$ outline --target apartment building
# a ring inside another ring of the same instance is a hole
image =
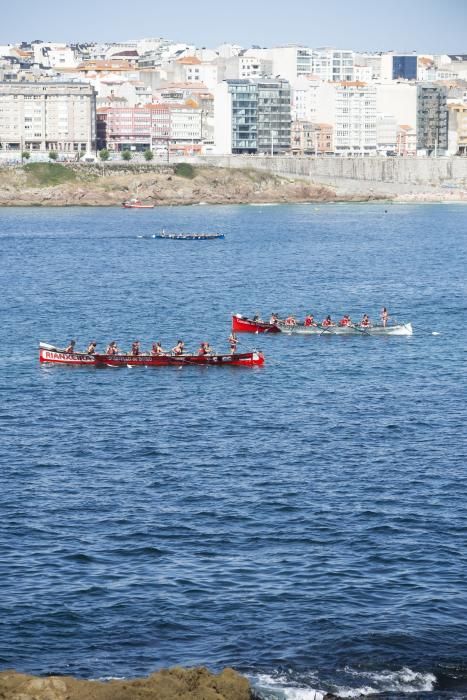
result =
[[[467,104],[463,103],[453,103],[448,105],[449,115],[449,150],[450,154],[467,155]]]
[[[334,129],[334,152],[338,155],[371,155],[376,153],[377,145],[376,122],[376,86],[354,81],[343,81],[339,83],[322,83],[318,102],[317,115],[317,121],[331,124]]]
[[[417,87],[417,150],[420,155],[446,155],[448,148],[448,118],[447,95],[447,88],[442,85],[426,83],[420,83]]]
[[[315,123],[307,121],[293,121],[291,127],[291,150],[293,154],[298,156],[309,155],[320,155],[333,153],[333,128],[331,124]]]
[[[121,152],[125,150],[140,152],[150,149],[152,150],[165,149],[169,146],[172,151],[179,150],[183,152],[191,149],[198,150],[203,138],[203,111],[197,107],[183,104],[152,104],[134,108],[103,108],[98,110],[97,117],[98,149],[106,147],[110,152]]]
[[[313,49],[312,54],[311,73],[321,80],[335,82],[350,81],[354,81],[354,52],[349,50],[344,50],[329,48]]]
[[[47,152],[53,150],[64,154],[83,151],[90,152],[95,149],[96,133],[96,93],[91,85],[74,83],[19,83],[0,83],[0,151],[19,151],[23,150]]]
[[[214,139],[216,153],[281,153],[290,151],[291,137],[291,121],[290,82],[280,79],[266,80],[226,80],[219,84],[214,91]]]

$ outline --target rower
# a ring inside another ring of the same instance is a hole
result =
[[[114,355],[118,354],[119,351],[117,346],[116,341],[111,341],[107,347],[106,350],[106,354],[110,355]]]
[[[130,353],[131,355],[136,356],[140,355],[141,352],[140,347],[140,341],[134,341],[132,344]]]
[[[352,322],[349,315],[345,314],[343,317],[338,323],[339,326],[342,327],[347,327],[352,325]]]
[[[285,320],[285,325],[290,326],[294,326],[296,325],[296,321],[293,315],[289,315]]]
[[[308,314],[305,318],[304,322],[304,326],[308,327],[317,325],[312,314]]]
[[[89,345],[86,352],[90,355],[95,354],[97,344],[96,341],[92,341]]]
[[[330,315],[327,315],[325,319],[323,321],[321,325],[325,328],[330,327],[335,325],[333,321],[332,320]]]
[[[160,355],[165,354],[165,351],[162,347],[160,342],[155,342],[157,343],[153,343],[151,350],[151,355]]]
[[[388,322],[389,318],[388,312],[386,307],[383,307],[381,311],[380,315],[382,322],[383,327],[386,327]]]
[[[233,332],[229,336],[228,340],[230,347],[230,351],[232,355],[236,352],[238,341],[237,335]]]
[[[269,321],[270,325],[277,325],[279,319],[278,318],[277,314],[273,313],[272,313]]]
[[[369,318],[368,314],[364,313],[360,325],[363,328],[367,328],[371,326],[371,322]]]
[[[74,353],[75,351],[75,346],[76,342],[75,340],[71,340],[69,344],[65,350],[63,351],[66,353]]]
[[[184,351],[184,343],[182,340],[178,340],[176,346],[173,347],[171,351],[173,355],[182,355]]]
[[[259,323],[263,322],[262,321],[259,314],[255,314],[253,317],[253,321]]]
[[[207,350],[207,346],[208,344],[204,342],[201,342],[198,352],[199,357],[200,356],[203,356],[208,354]]]

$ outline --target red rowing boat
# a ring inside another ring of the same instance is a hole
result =
[[[281,332],[280,328],[275,324],[272,324],[267,322],[250,319],[240,314],[232,314],[232,331],[237,332],[264,333],[277,333]]]
[[[147,355],[143,354],[139,355],[123,354],[114,355],[104,354],[95,354],[95,360],[96,366],[101,366],[122,367],[129,366],[133,367],[142,366],[154,367],[159,366],[177,366],[192,365],[203,366],[207,365],[214,366],[251,366],[264,364],[264,356],[262,352],[254,350],[254,351],[243,353],[203,355],[171,355],[167,354],[157,355]]]
[[[117,367],[132,366],[171,366],[196,365],[201,366],[205,365],[220,366],[248,366],[263,365],[265,360],[262,352],[255,350],[243,353],[203,355],[172,355],[168,354],[156,355],[143,354],[139,355],[123,354],[112,355],[106,354],[99,354],[91,355],[79,352],[67,353],[51,345],[40,342],[39,357],[40,362],[80,366],[97,366],[101,367],[108,366]]]

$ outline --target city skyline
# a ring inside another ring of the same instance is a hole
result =
[[[73,6],[73,14],[70,18],[70,6],[56,0],[48,0],[40,4],[27,0],[20,5],[10,5],[3,9],[0,43],[13,43],[38,39],[60,42],[119,42],[151,36],[159,36],[196,45],[214,47],[224,43],[236,43],[248,47],[254,44],[264,46],[299,44],[311,46],[337,46],[358,51],[414,51],[430,53],[467,53],[465,30],[467,23],[467,4],[462,0],[447,0],[441,5],[433,1],[393,2],[390,7],[377,6],[369,0],[361,0],[356,11],[341,0],[330,0],[325,4],[299,0],[272,10],[270,4],[261,0],[253,6],[243,0],[230,7],[224,6],[222,15],[219,14],[219,5],[213,0],[205,0],[202,8],[184,0],[174,4],[158,7],[148,0],[139,0],[137,12],[128,15],[128,6],[120,0],[105,0],[97,5],[89,0]]]

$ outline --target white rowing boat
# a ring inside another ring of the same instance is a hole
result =
[[[362,327],[358,325],[346,326],[338,326],[322,327],[321,325],[315,326],[306,326],[302,324],[290,325],[283,323],[277,324],[281,332],[287,334],[296,335],[352,335],[397,336],[409,336],[413,335],[412,323],[408,323],[383,326],[384,325],[375,325],[368,327]]]

